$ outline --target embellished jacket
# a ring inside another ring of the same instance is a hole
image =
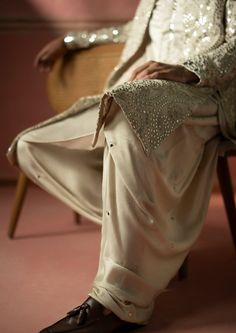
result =
[[[157,148],[160,143],[191,114],[193,105],[203,103],[210,96],[219,104],[219,118],[222,134],[236,143],[236,0],[193,0],[189,1],[181,0],[166,0],[184,8],[181,19],[184,25],[184,41],[188,50],[183,56],[179,63],[195,73],[199,78],[199,82],[192,85],[163,80],[144,80],[122,83],[122,77],[137,60],[147,60],[145,51],[149,42],[148,26],[157,0],[141,0],[133,20],[123,27],[114,27],[103,29],[93,32],[82,31],[74,33],[77,48],[83,48],[95,44],[110,42],[126,42],[119,64],[114,69],[107,81],[103,96],[87,96],[77,101],[69,110],[38,125],[40,127],[72,115],[100,103],[97,132],[94,143],[101,127],[107,110],[108,101],[113,98],[120,106],[124,112],[127,119],[142,143],[145,151],[149,152]],[[17,137],[10,149],[9,158],[13,161],[15,143],[17,142]],[[168,102],[170,96],[172,96],[171,102]]]
[[[185,85],[178,92],[180,84],[172,84],[172,90],[176,89],[176,93],[180,93],[179,99],[188,104],[188,101],[184,98],[185,92],[187,97],[191,95],[191,90],[201,99],[205,92],[212,95],[217,101],[219,105],[219,119],[222,132],[224,136],[236,143],[236,0],[230,0],[194,0],[190,1],[178,0],[175,2],[181,2],[184,14],[181,19],[185,20],[185,40],[190,47],[190,52],[187,57],[183,57],[182,64],[188,69],[196,74],[200,80],[198,84],[194,85]],[[145,45],[145,38],[148,26],[156,1],[154,0],[142,0],[138,8],[132,24],[127,42],[119,65],[111,75],[107,84],[108,88],[113,85],[127,68],[127,64],[130,64],[140,51]],[[147,150],[150,148],[155,148],[165,135],[164,133],[154,144],[147,142]],[[177,120],[177,124],[172,125],[174,129],[182,119],[188,116],[187,112],[183,112]],[[151,88],[154,83],[150,79],[148,83],[142,83],[146,88],[149,84]],[[207,19],[211,21],[208,24],[209,29],[205,28],[204,23]],[[213,40],[213,43],[201,43],[204,38],[208,41]],[[141,100],[137,95],[136,103],[140,105]],[[199,39],[198,32],[201,28],[203,32]],[[216,31],[219,39],[215,40]],[[116,91],[114,91],[113,96],[117,96]],[[167,129],[166,134],[170,131]]]

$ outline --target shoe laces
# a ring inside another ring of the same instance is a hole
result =
[[[88,311],[90,308],[89,304],[85,303],[73,309],[67,313],[67,317],[69,321],[69,323],[75,320],[76,318],[76,324],[78,325],[82,325],[86,322],[88,313]]]

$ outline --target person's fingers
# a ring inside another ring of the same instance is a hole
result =
[[[41,69],[42,67],[45,68],[51,68],[54,63],[57,59],[57,58],[61,56],[61,54],[56,50],[45,49],[44,51],[40,52],[36,58],[35,59],[34,63],[35,67]]]
[[[134,70],[131,76],[130,81],[138,80],[153,79],[157,79],[170,80],[172,81],[186,83],[197,82],[200,80],[199,79],[194,73],[190,72],[183,67],[179,65],[174,65],[156,62],[157,61],[149,61],[138,67]]]
[[[149,61],[140,66],[135,69],[132,74],[130,78],[130,82],[131,81],[137,78],[138,74],[140,73],[149,67],[154,63],[153,61]]]
[[[151,74],[153,77],[154,73],[156,76],[157,74],[158,73],[162,71],[161,67],[160,69],[157,63],[152,63],[154,64],[150,64],[149,67],[145,68],[141,71],[135,76],[134,80],[139,80],[144,78],[145,77],[149,77]]]
[[[38,67],[40,62],[39,60],[40,58],[38,54],[34,59],[33,63],[34,67],[38,68],[36,67]]]
[[[63,38],[62,37],[54,39],[41,49],[41,50],[36,56],[34,62],[34,66],[37,68],[45,68],[52,65],[58,57],[63,55],[66,51],[66,49],[63,42]],[[49,65],[48,61],[50,61]]]
[[[145,64],[149,66],[140,66],[140,67],[136,69],[136,73],[137,72],[133,79],[133,80],[137,80],[142,79],[147,76],[155,72],[158,73],[166,70],[166,64],[161,63],[154,61],[149,61],[149,62]]]
[[[157,73],[154,73],[147,75],[141,78],[144,80],[158,79],[158,77]]]
[[[39,69],[39,71],[46,71],[50,70],[54,62],[52,58],[48,55],[44,55],[40,57],[34,60],[36,61],[34,63],[35,67]]]
[[[40,52],[39,52],[35,58],[34,62],[34,66],[37,67],[46,59],[47,59],[47,51],[43,50]]]
[[[153,73],[153,71],[149,68],[146,69],[139,73],[135,76],[134,80],[139,80],[146,76],[147,76]]]
[[[47,72],[51,71],[52,67],[51,65],[42,65],[44,66],[40,66],[39,69],[40,72]]]
[[[176,81],[180,81],[180,80],[176,74],[169,68],[165,68],[165,67],[162,69],[154,69],[148,73],[145,73],[145,71],[140,74],[138,79],[159,79]]]

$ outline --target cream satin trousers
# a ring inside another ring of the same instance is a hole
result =
[[[113,102],[107,119],[96,147],[91,149],[91,142],[97,119],[97,108],[92,108],[77,115],[27,133],[18,140],[17,156],[20,168],[37,184],[66,203],[72,208],[95,222],[102,224],[102,235],[99,267],[90,295],[124,320],[139,323],[147,323],[151,315],[156,297],[164,290],[181,265],[200,232],[208,205],[217,158],[217,148],[219,141],[219,128],[217,118],[217,106],[209,99],[205,104],[195,110],[193,115],[161,144],[159,148],[148,156],[144,153],[142,145],[133,132],[119,107]]]

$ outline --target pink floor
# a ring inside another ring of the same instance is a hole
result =
[[[69,310],[84,300],[90,287],[97,268],[100,234],[99,227],[83,219],[81,226],[75,224],[71,210],[44,192],[34,187],[30,188],[16,234],[16,238],[12,240],[7,239],[7,230],[14,191],[14,187],[0,187],[0,215],[1,219],[0,234],[0,333],[36,333],[41,329],[61,317]],[[216,195],[212,198],[206,223],[200,238],[191,253],[188,279],[181,282],[175,280],[170,285],[168,291],[159,297],[151,324],[138,332],[158,332],[177,333],[188,332],[211,333],[236,332],[236,254],[234,250],[227,223],[221,197]]]

